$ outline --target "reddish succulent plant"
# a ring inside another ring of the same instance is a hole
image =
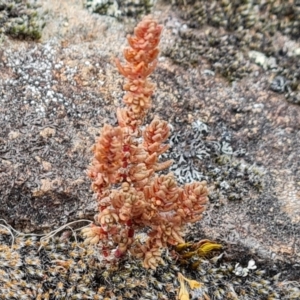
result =
[[[172,173],[165,175],[158,175],[158,171],[166,169],[171,165],[172,161],[159,162],[159,156],[169,149],[169,145],[164,143],[170,134],[170,130],[167,122],[161,120],[157,117],[142,131],[140,127],[151,104],[151,96],[154,90],[154,85],[147,78],[153,71],[157,65],[158,47],[162,27],[148,15],[138,25],[134,31],[134,36],[127,37],[130,48],[125,48],[124,55],[127,62],[122,66],[117,58],[116,64],[120,73],[128,79],[123,88],[126,92],[123,100],[126,106],[117,110],[118,126],[105,125],[102,129],[101,135],[93,148],[94,157],[88,172],[89,177],[93,180],[92,187],[97,195],[99,212],[95,217],[95,225],[84,229],[83,233],[86,238],[86,243],[98,244],[106,255],[108,250],[116,258],[122,257],[128,250],[136,258],[142,258],[144,267],[155,269],[158,263],[162,262],[161,255],[162,248],[184,242],[182,229],[185,224],[199,220],[207,202],[207,188],[205,182],[196,182],[179,187]],[[148,239],[143,243],[134,237],[137,231],[148,227]]]

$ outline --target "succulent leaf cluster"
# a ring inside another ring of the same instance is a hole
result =
[[[176,245],[183,242],[183,225],[200,220],[205,207],[208,192],[205,181],[189,183],[182,187],[178,186],[173,173],[157,175],[157,172],[166,169],[172,164],[172,160],[160,162],[158,157],[168,150],[169,146],[165,142],[171,132],[167,122],[155,117],[153,121],[142,130],[141,126],[148,110],[151,106],[151,96],[154,90],[154,85],[147,78],[153,71],[157,65],[158,47],[162,26],[158,24],[148,15],[138,25],[134,31],[134,36],[127,37],[130,48],[126,48],[124,52],[126,62],[123,66],[117,58],[116,63],[119,71],[127,80],[124,86],[125,93],[123,100],[126,106],[117,110],[118,126],[104,125],[100,137],[93,148],[94,158],[88,172],[89,177],[93,180],[92,187],[97,196],[99,212],[95,217],[95,224],[83,230],[86,239],[86,243],[97,244],[104,255],[108,259],[121,257],[128,251],[135,257],[143,259],[143,267],[155,269],[158,263],[162,262],[161,251],[169,245]],[[147,238],[144,242],[135,237],[135,232],[143,229],[147,231]]]

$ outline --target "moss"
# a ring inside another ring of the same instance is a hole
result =
[[[150,13],[153,6],[156,1],[154,0],[140,0],[136,1],[130,0],[85,0],[85,5],[91,12],[96,13],[103,15],[107,15],[121,19],[124,17],[140,17],[141,15],[145,15]]]
[[[36,10],[38,7],[35,2],[31,2],[18,0],[5,0],[0,3],[0,34],[4,34],[10,36],[14,38],[19,39],[39,40],[41,37],[42,29],[44,26],[44,22],[41,17]]]
[[[191,292],[191,300],[203,298],[210,299],[238,299],[242,300],[271,299],[299,299],[300,292],[298,283],[296,279],[298,275],[291,265],[266,261],[258,261],[254,255],[247,250],[234,245],[230,245],[231,258],[224,252],[220,253],[220,245],[204,240],[196,244],[201,251],[214,250],[210,258],[201,258],[193,256],[187,259],[187,264],[179,264],[180,256],[179,261],[171,257],[171,251],[163,253],[164,264],[160,265],[156,271],[143,269],[140,263],[129,256],[114,265],[105,261],[98,249],[84,245],[79,233],[75,239],[70,230],[66,230],[57,237],[50,234],[51,238],[47,239],[38,237],[33,234],[27,237],[20,235],[13,236],[14,229],[1,223],[0,232],[0,251],[1,280],[0,299],[144,299],[177,299],[179,284],[176,279],[180,271],[194,286],[195,280],[200,283],[195,290]],[[284,282],[281,275],[289,271]],[[190,243],[184,251],[189,251],[189,247],[194,245]],[[236,298],[228,297],[235,294]],[[215,296],[220,294],[220,298]]]

